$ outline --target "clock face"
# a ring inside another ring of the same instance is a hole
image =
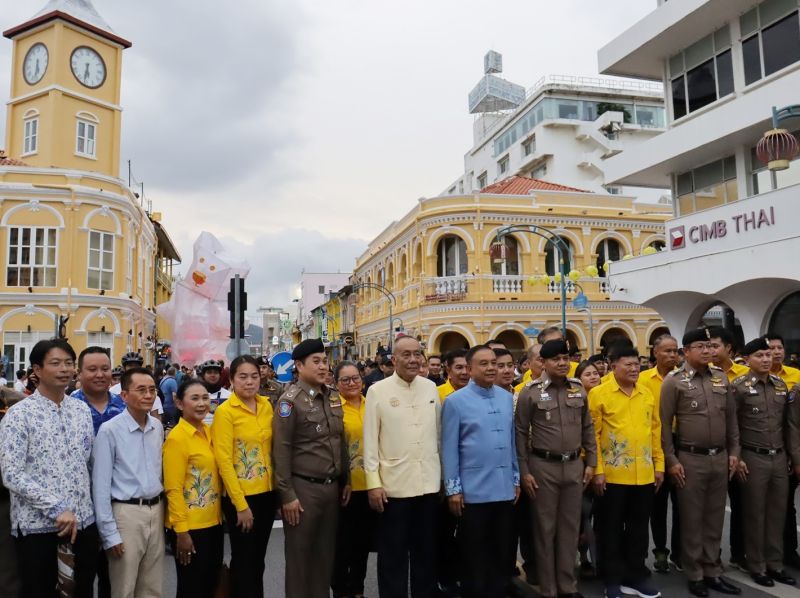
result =
[[[41,81],[48,67],[49,57],[48,51],[45,45],[41,43],[35,43],[28,51],[25,57],[23,65],[23,75],[25,80],[29,85],[33,85]]]
[[[94,50],[86,46],[81,46],[74,50],[71,57],[71,70],[78,81],[85,86],[94,89],[102,86],[106,78],[106,66],[101,56]]]

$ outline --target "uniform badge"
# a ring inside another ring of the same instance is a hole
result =
[[[390,400],[390,405],[393,407],[398,407],[400,404],[400,400],[395,398]]]
[[[758,407],[753,407],[752,409],[752,413],[754,414],[758,414],[760,412]]]
[[[279,404],[279,408],[278,410],[279,416],[285,418],[290,416],[293,410],[293,404],[288,401],[281,401]]]
[[[547,401],[551,400],[548,392],[542,392],[540,395],[540,401]]]
[[[331,401],[330,406],[333,407],[342,407],[342,403],[340,399],[339,401],[335,402]]]
[[[691,401],[691,404],[690,404],[693,409],[695,409],[699,406],[698,405],[697,401]]]
[[[545,419],[548,421],[552,420],[551,419],[551,415],[550,411],[547,411],[545,415]]]

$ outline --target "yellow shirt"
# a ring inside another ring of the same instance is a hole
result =
[[[782,366],[781,370],[777,374],[783,381],[789,389],[791,389],[800,382],[800,370],[789,366]]]
[[[363,444],[363,432],[365,405],[366,400],[362,395],[359,409],[342,398],[343,410],[343,419],[350,465],[351,490],[355,491],[362,491],[367,490],[366,475],[364,469]]]
[[[220,524],[222,520],[221,505],[221,486],[215,457],[212,448],[210,438],[211,431],[208,425],[202,423],[205,437],[182,417],[178,423],[170,432],[163,446],[164,489],[168,504],[166,525],[178,533],[207,528]]]
[[[664,472],[665,466],[661,440],[661,423],[653,394],[642,384],[637,382],[631,396],[623,393],[615,378],[592,389],[589,393],[589,406],[595,428],[599,456],[596,474],[604,474],[608,483],[634,485],[642,485],[655,483],[655,471]]]
[[[746,374],[749,372],[749,367],[737,363],[732,361],[731,368],[725,372],[730,383],[734,380],[734,379]]]
[[[230,398],[221,404],[215,412],[211,429],[213,446],[219,470],[226,492],[238,512],[248,508],[245,496],[267,492],[273,490],[273,470],[271,454],[273,410],[268,398],[260,395],[256,396],[257,410],[254,414],[235,394],[231,394]]]
[[[446,399],[446,397],[455,392],[455,389],[451,383],[449,379],[443,384],[438,386],[437,385],[437,389],[439,397],[442,402]]]
[[[606,374],[602,376],[600,380],[600,384],[603,384],[611,380],[614,376],[613,371],[609,370]]]
[[[640,372],[639,383],[645,386],[650,391],[654,398],[655,402],[655,410],[657,414],[660,414],[660,400],[661,388],[664,378],[659,374],[657,366]],[[676,423],[674,420],[672,426],[674,433]]]

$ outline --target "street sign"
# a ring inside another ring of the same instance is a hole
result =
[[[572,301],[572,305],[574,309],[584,309],[588,306],[589,300],[587,296],[583,292],[579,292]]]
[[[237,346],[237,340],[231,340],[226,348],[226,356],[229,362],[241,355],[250,355],[250,344],[244,339],[240,339]]]
[[[352,336],[348,335],[346,336],[345,336],[343,340],[344,344],[348,346],[352,346],[354,344],[354,340]]]
[[[287,383],[291,382],[293,378],[292,373],[294,362],[289,352],[284,351],[276,354],[272,357],[271,363],[276,375],[277,380],[282,383]]]
[[[281,320],[281,328],[285,331],[287,332],[291,330],[293,326],[293,322],[292,321],[288,319],[283,319],[285,320]]]
[[[529,327],[524,330],[524,334],[528,337],[535,337],[539,334],[540,330],[534,327]]]

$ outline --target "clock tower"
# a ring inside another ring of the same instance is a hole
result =
[[[4,36],[13,40],[11,95],[8,105],[5,149],[9,154],[17,156],[30,166],[93,172],[114,177],[119,177],[121,124],[120,98],[122,53],[131,43],[115,34],[88,0],[50,0],[42,10],[26,22],[4,32]]]

